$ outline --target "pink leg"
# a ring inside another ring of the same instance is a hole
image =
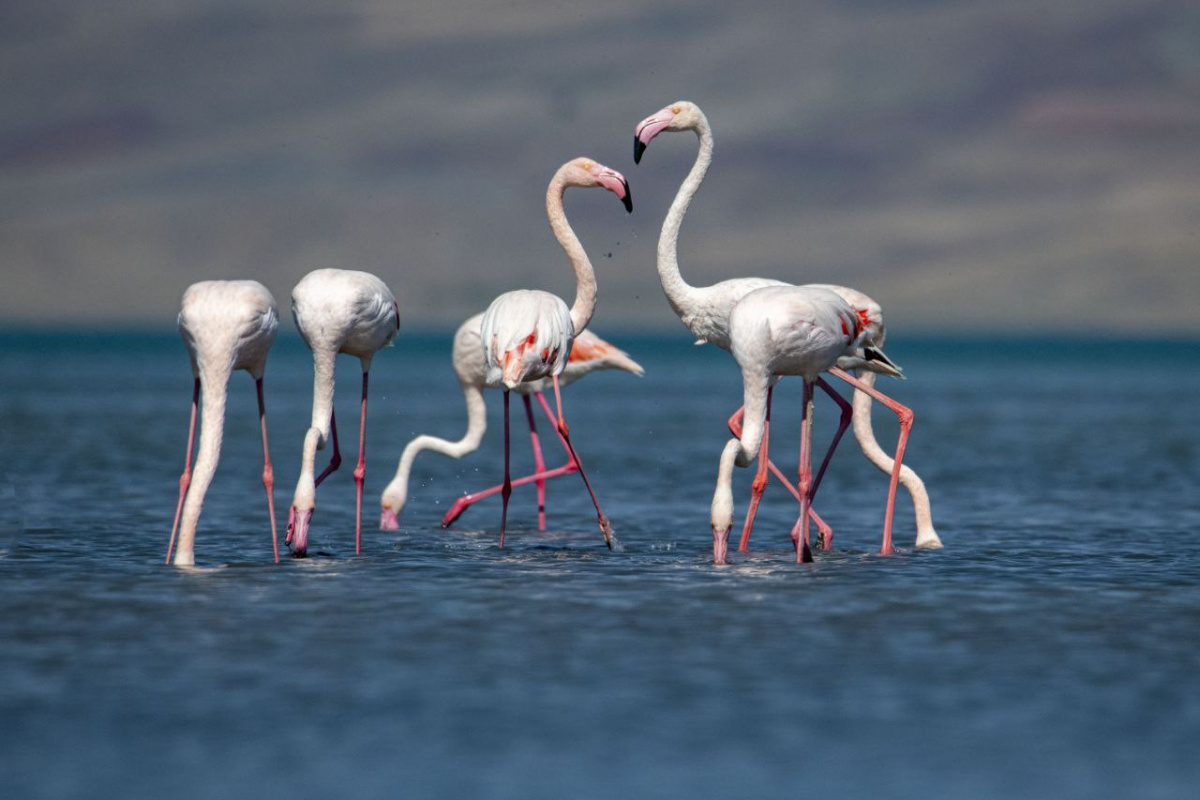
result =
[[[273,469],[270,461],[269,454],[263,385],[263,381],[260,377],[256,382],[264,462],[262,480],[266,493],[271,524],[272,540],[275,562],[279,563],[276,522],[273,495]]]
[[[367,412],[368,380],[368,372],[364,370],[363,375],[360,420],[360,442],[358,460],[353,475],[356,486],[356,555],[361,554],[361,529],[362,501],[365,478],[365,427]]]
[[[890,482],[885,517],[884,531],[880,554],[889,555],[894,553],[891,534],[893,521],[895,500],[898,487],[902,459],[914,417],[912,410],[885,395],[869,385],[838,368],[834,367],[829,372],[864,392],[896,413],[899,419],[900,429]]]
[[[811,499],[814,499],[833,455],[852,420],[853,406],[829,386],[823,378],[818,378],[816,384],[821,388],[839,405],[841,412],[838,428],[833,438],[813,481]],[[818,538],[824,550],[831,550],[833,530],[822,522],[818,521]],[[818,519],[814,516],[814,522]]]
[[[181,476],[179,484],[179,495],[165,563],[170,564],[182,509],[191,478],[192,457],[195,437],[198,403],[201,387],[200,379],[196,377],[194,383],[194,387],[190,418],[187,451],[184,470]]]
[[[445,515],[441,523],[442,527],[449,527],[472,505],[486,498],[500,493],[504,486],[500,484],[484,490],[458,498]],[[560,467],[540,472],[510,481],[513,488],[539,481],[545,481],[578,471],[578,465],[572,458],[568,449],[568,462]],[[535,394],[552,426],[557,430],[557,420],[541,392]],[[559,433],[559,440],[566,451],[567,447]]]
[[[504,391],[504,479],[501,490],[502,500],[502,522],[500,536],[500,547],[503,548],[506,528],[507,509],[512,490],[512,484],[510,476],[510,452],[509,391],[506,387]]]
[[[788,491],[795,499],[799,501],[799,494],[796,488],[775,464],[768,459],[766,461],[766,468]],[[829,526],[810,505],[809,516],[818,529],[818,535],[824,541],[832,542],[832,530]],[[728,425],[735,438],[741,438],[741,423],[744,416],[744,407],[739,409],[729,418]],[[748,546],[750,529],[752,521],[748,512],[748,523],[744,529],[742,539],[739,545],[739,552],[745,552]],[[769,424],[764,426],[763,447],[765,451],[768,441]],[[757,504],[752,496],[752,502],[756,508]],[[770,398],[768,404],[768,416],[770,405]],[[760,459],[765,458],[760,453]]]
[[[598,516],[598,521],[606,544],[611,551],[613,547],[613,534],[608,518],[601,509],[585,471],[579,458],[570,441],[568,427],[563,416],[559,381],[558,376],[554,376],[553,380],[558,418],[558,431],[567,448],[572,462],[576,465],[588,491]]]
[[[738,552],[746,552],[757,509],[768,481],[770,414],[772,399],[773,387],[768,387],[766,403],[766,412],[756,474],[752,484],[752,492],[739,545]]]
[[[531,442],[535,464],[535,476],[545,472],[545,465],[535,422],[531,400],[528,395],[523,395],[523,400],[530,432]],[[545,477],[538,477],[536,481],[538,516],[538,531],[545,531]]]
[[[804,381],[800,460],[797,486],[800,510],[797,522],[792,532],[792,539],[796,546],[797,563],[812,562],[812,557],[809,542],[809,515],[812,480],[811,457],[811,422],[813,387],[809,380]]]

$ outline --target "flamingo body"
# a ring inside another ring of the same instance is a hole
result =
[[[749,293],[769,286],[788,286],[784,282],[759,278],[735,278],[706,287],[693,287],[684,280],[679,268],[677,250],[679,230],[691,201],[703,181],[712,158],[713,138],[709,122],[699,106],[685,100],[665,107],[639,123],[634,132],[634,160],[638,163],[650,142],[662,132],[693,131],[700,143],[694,164],[683,181],[665,217],[658,242],[657,267],[662,287],[671,307],[697,338],[697,344],[708,342],[730,351],[730,313]],[[874,438],[870,416],[872,396],[911,421],[911,412],[873,389],[874,372],[900,377],[900,370],[882,354],[884,327],[880,304],[855,289],[827,284],[811,284],[805,287],[835,292],[855,310],[863,329],[862,348],[842,355],[835,365],[841,370],[867,370],[861,387],[856,386],[851,416],[845,416],[834,443],[852,419],[855,434],[866,457],[883,472],[895,473],[898,466],[900,479],[912,496],[917,520],[917,547],[941,547],[941,543],[932,525],[927,492],[917,473],[885,454]],[[743,539],[744,548],[759,495],[766,483],[765,463],[761,481],[757,478]],[[822,388],[836,396],[823,381],[817,381]]]
[[[361,496],[365,470],[365,420],[369,369],[375,353],[392,342],[400,326],[398,306],[392,293],[381,279],[367,272],[337,269],[320,269],[308,273],[292,291],[292,311],[298,330],[314,356],[314,396],[311,426],[306,435],[302,455],[302,465],[292,505],[288,539],[296,556],[306,556],[309,528],[315,505],[315,487],[340,464],[333,404],[335,361],[340,352],[359,358],[363,376],[359,458],[354,475],[357,486],[356,552],[361,552]],[[316,451],[324,448],[332,433],[334,453],[329,467],[319,476],[314,476]]]
[[[467,429],[462,438],[453,442],[438,437],[426,435],[415,437],[404,448],[395,475],[382,494],[380,528],[386,530],[397,530],[400,516],[407,502],[409,481],[415,457],[424,450],[431,450],[456,459],[461,458],[477,450],[486,431],[486,412],[482,391],[487,385],[487,371],[482,344],[481,325],[484,314],[480,313],[469,318],[456,330],[452,347],[452,363],[465,399],[467,410]],[[589,330],[585,330],[575,337],[565,368],[560,376],[560,385],[565,386],[595,370],[620,369],[641,376],[644,369],[625,353]],[[512,390],[524,396],[539,396],[552,381],[544,378],[516,385]],[[478,498],[496,493],[489,490],[467,497]],[[452,512],[446,516],[451,520],[460,514]]]
[[[233,370],[245,370],[254,378],[258,387],[264,454],[264,482],[267,492],[274,540],[273,480],[267,447],[262,385],[268,352],[275,340],[278,327],[278,317],[274,297],[261,283],[250,280],[196,282],[184,292],[178,317],[178,326],[191,360],[195,386],[187,465],[181,480],[181,490],[168,551],[168,562],[173,548],[175,566],[194,565],[194,540],[204,498],[216,469],[223,436],[223,425],[228,386]],[[190,466],[197,397],[201,398],[202,420],[199,448],[194,469]],[[175,547],[176,525],[178,529],[178,548]]]

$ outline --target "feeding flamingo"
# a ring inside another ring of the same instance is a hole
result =
[[[505,454],[500,545],[504,542],[508,501],[513,487],[510,474],[509,396],[511,391],[524,383],[549,377],[554,390],[557,410],[557,427],[570,458],[577,466],[597,512],[598,521],[608,548],[613,548],[613,535],[608,519],[601,509],[571,441],[562,410],[559,377],[565,369],[574,338],[586,328],[594,312],[597,286],[592,266],[581,243],[569,224],[563,210],[563,195],[568,187],[600,187],[613,192],[631,212],[632,206],[628,184],[621,174],[590,159],[577,158],[562,165],[551,179],[546,196],[547,213],[554,234],[570,260],[576,276],[576,297],[570,309],[558,296],[539,290],[515,290],[500,295],[488,306],[481,323],[481,341],[486,367],[486,383],[490,386],[504,385]]]
[[[703,180],[712,159],[713,137],[710,125],[700,108],[691,102],[682,101],[666,107],[637,124],[634,139],[634,160],[638,163],[648,144],[660,133],[692,130],[700,140],[696,160],[682,183],[664,219],[657,248],[657,267],[663,290],[674,311],[702,344],[710,342],[725,350],[730,350],[729,319],[733,308],[750,292],[769,286],[788,286],[782,281],[758,278],[732,278],[707,287],[693,287],[683,279],[678,265],[677,248],[679,229],[688,207]],[[928,496],[917,474],[882,452],[874,438],[870,418],[870,395],[856,391],[852,413],[847,414],[845,402],[819,376],[814,383],[835,398],[844,409],[834,446],[853,417],[855,435],[868,458],[884,472],[899,473],[914,502],[918,523],[917,547],[941,547],[941,543],[930,521]],[[841,369],[857,369],[864,361],[872,361],[876,367],[887,364],[880,359],[883,340],[882,312],[878,304],[858,291],[841,286],[819,285],[826,290],[834,292],[855,309],[857,316],[867,329],[857,354],[840,358]],[[766,469],[760,469],[753,485],[751,504],[739,549],[745,549],[753,521],[753,511],[766,484]],[[911,410],[880,394],[876,397],[904,419],[911,420]],[[885,514],[885,536],[890,539],[890,510]],[[831,533],[817,518],[827,545]],[[766,465],[782,480],[782,475],[767,458]],[[731,418],[736,436],[740,411]],[[902,425],[901,440],[907,438],[907,429]],[[771,391],[765,399],[769,410]],[[817,478],[823,473],[828,454]],[[900,375],[896,369],[889,374]]]
[[[289,517],[288,540],[296,557],[306,556],[310,525],[315,506],[315,489],[328,475],[339,467],[341,462],[333,404],[335,362],[337,354],[343,353],[358,357],[362,370],[362,387],[358,460],[353,474],[356,485],[356,553],[361,553],[361,517],[363,486],[365,477],[365,430],[367,407],[369,369],[375,353],[392,342],[400,326],[398,306],[391,292],[381,279],[366,272],[337,269],[318,269],[305,276],[292,291],[292,311],[298,330],[313,354],[315,375],[311,426],[305,437],[302,454],[302,466]],[[323,448],[332,436],[332,460],[319,476],[314,477],[316,451]]]
[[[262,284],[251,280],[199,281],[189,287],[183,295],[178,325],[191,359],[194,387],[186,459],[166,561],[171,563],[173,549],[175,566],[194,566],[194,539],[205,495],[215,473],[221,448],[228,387],[233,370],[247,370],[256,382],[264,463],[262,481],[266,491],[276,563],[278,554],[273,496],[273,471],[269,456],[263,389],[263,377],[268,352],[276,337],[278,318],[274,297]],[[198,403],[203,407],[199,448],[193,471],[192,460]],[[179,546],[175,550],[177,529]]]
[[[403,450],[395,477],[384,490],[381,500],[381,529],[395,530],[399,527],[398,518],[407,502],[410,475],[415,459],[421,451],[430,450],[458,459],[477,450],[486,430],[486,412],[482,391],[486,386],[486,371],[480,334],[481,313],[471,317],[460,326],[454,337],[452,362],[465,398],[467,409],[467,430],[460,440],[453,442],[435,436],[423,435],[412,439]],[[644,370],[624,352],[605,341],[589,330],[583,330],[574,340],[560,383],[563,387],[595,370],[620,369],[641,376]],[[556,421],[542,393],[550,382],[545,378],[514,387],[524,401],[535,461],[535,474],[511,481],[514,487],[532,482],[536,483],[539,530],[545,530],[545,483],[547,479],[578,471],[578,464],[568,456],[567,464],[547,471],[535,425],[531,396],[537,399],[551,424],[556,426]],[[472,504],[502,491],[502,484],[458,498],[444,517],[441,526],[448,527]]]
[[[811,463],[811,412],[814,385],[821,372],[830,371],[872,396],[880,395],[874,388],[841,371],[836,364],[847,357],[863,368],[888,373],[894,369],[888,360],[861,360],[859,353],[865,332],[856,310],[835,292],[816,287],[768,286],[747,293],[731,311],[728,329],[730,348],[743,374],[745,422],[740,438],[732,438],[723,450],[711,511],[714,563],[725,564],[733,507],[731,483],[733,465],[746,466],[758,456],[761,475],[765,470],[766,452],[759,456],[759,446],[766,447],[765,435],[770,384],[781,375],[798,375],[803,381],[803,403],[799,475],[796,487],[800,510],[792,535],[799,562],[812,560],[808,544],[809,511],[813,482]],[[882,552],[891,552],[890,524],[886,524]],[[894,501],[898,473],[894,473],[889,489],[889,511]],[[903,456],[903,440],[897,450],[897,462]]]

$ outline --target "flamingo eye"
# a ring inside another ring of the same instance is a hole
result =
[[[673,115],[674,114],[678,115],[677,114],[681,113],[681,107],[677,106],[676,106],[672,108]]]

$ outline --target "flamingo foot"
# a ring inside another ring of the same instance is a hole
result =
[[[614,549],[614,542],[615,536],[607,515],[600,514],[598,520],[606,545],[610,551]]]
[[[823,522],[818,523],[817,538],[819,543],[824,551],[828,551],[832,549],[833,537],[833,530],[828,524]]]
[[[469,499],[465,496],[459,498],[445,514],[441,523],[442,528],[448,528],[465,512],[470,505]]]

